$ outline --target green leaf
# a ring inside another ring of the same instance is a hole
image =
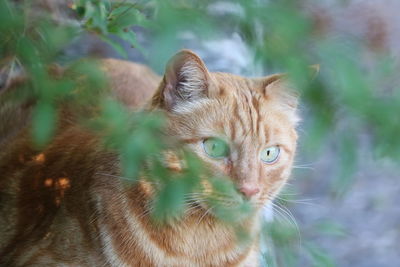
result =
[[[321,221],[315,225],[316,229],[322,233],[328,234],[332,236],[334,236],[343,237],[347,235],[345,228],[340,224],[331,220],[323,220],[325,221]]]
[[[111,32],[116,32],[122,29],[124,29],[130,27],[134,25],[143,25],[146,20],[145,16],[139,11],[140,10],[135,9],[135,5],[131,5],[127,6],[123,6],[115,9],[110,15],[110,22],[108,26],[108,30]]]
[[[164,187],[158,195],[155,204],[155,208],[153,214],[154,218],[159,221],[165,220],[165,219],[178,217],[182,214],[184,205],[185,187],[181,180],[171,180],[166,183]]]
[[[116,33],[116,35],[124,40],[129,42],[129,43],[132,47],[137,49],[143,54],[145,54],[145,50],[138,42],[136,38],[136,33],[130,30],[128,31],[120,31]]]
[[[49,103],[43,103],[39,102],[36,106],[33,111],[32,124],[32,136],[35,146],[42,147],[48,143],[54,134],[56,126],[56,122],[57,116],[55,107]]]
[[[100,36],[101,40],[102,40],[108,44],[118,53],[123,57],[126,58],[128,57],[128,55],[124,48],[117,42],[108,37],[102,36]]]
[[[334,267],[335,265],[333,259],[321,248],[320,248],[309,242],[305,244],[305,246],[311,257],[313,264],[314,267]]]

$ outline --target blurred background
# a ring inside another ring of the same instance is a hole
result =
[[[192,49],[201,56],[211,71],[222,71],[248,76],[260,76],[278,72],[288,72],[301,95],[300,111],[303,120],[298,129],[301,137],[292,179],[277,200],[272,215],[267,210],[265,266],[376,266],[391,267],[400,266],[400,198],[400,90],[399,86],[400,34],[400,2],[396,0],[374,0],[270,1],[266,0],[218,1],[209,0],[203,1],[178,0],[174,1],[58,1],[54,0],[26,1],[1,1],[0,16],[0,80],[4,85],[12,76],[33,74],[32,60],[25,53],[30,46],[39,51],[39,56],[44,65],[50,63],[68,65],[82,58],[93,57],[98,58],[111,57],[146,63],[161,75],[167,60],[181,48]],[[309,79],[308,66],[319,63],[320,71],[314,80]],[[22,32],[33,41],[24,48],[20,44],[18,32]],[[31,21],[39,21],[32,26],[31,36],[27,24]],[[35,29],[39,29],[39,39],[35,34]],[[17,7],[24,12],[16,14]]]

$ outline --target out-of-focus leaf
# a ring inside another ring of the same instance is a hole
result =
[[[342,225],[337,223],[330,220],[323,220],[325,221],[321,221],[315,226],[317,230],[323,233],[334,236],[343,237],[347,235],[346,231]]]
[[[158,220],[164,220],[170,218],[175,218],[181,216],[183,209],[185,192],[186,192],[184,185],[181,180],[172,180],[165,184],[158,195],[155,205],[155,210],[154,208],[153,216]]]
[[[139,10],[135,9],[135,5],[131,5],[129,6],[122,6],[113,10],[110,14],[110,18],[111,22],[109,23],[108,28],[109,32],[116,32],[122,29],[136,25],[142,25],[143,23],[146,19],[145,17]]]
[[[129,31],[124,32],[126,31],[121,32],[116,36],[118,36],[122,39],[126,41],[128,41],[131,46],[132,47],[137,49],[144,55],[146,54],[146,50],[141,46],[137,40],[136,35],[134,32],[129,30]]]
[[[128,54],[127,53],[121,44],[116,41],[112,40],[110,37],[106,37],[102,36],[100,38],[105,42],[110,45],[113,49],[119,53],[122,57],[127,58]]]
[[[314,267],[334,267],[335,265],[332,259],[328,256],[324,250],[319,247],[314,245],[314,244],[308,242],[305,245],[306,248],[309,253],[312,260],[313,264]]]
[[[48,103],[41,103],[39,102],[34,109],[33,113],[32,122],[32,135],[34,143],[39,147],[43,147],[50,140],[54,133],[56,126],[56,110],[54,106]]]
[[[348,134],[343,136],[341,142],[339,152],[340,165],[338,177],[333,181],[332,189],[337,196],[343,196],[350,188],[354,181],[354,174],[356,167],[357,160],[356,150],[357,152],[356,145],[357,147],[356,137],[352,134]]]

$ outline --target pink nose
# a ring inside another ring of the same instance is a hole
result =
[[[238,190],[242,193],[247,197],[251,197],[260,192],[260,189],[256,187],[250,186],[243,186]]]

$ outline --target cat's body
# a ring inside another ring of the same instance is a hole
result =
[[[157,91],[155,85],[160,79],[142,66],[114,61],[105,61],[104,68],[113,80],[115,97],[134,109],[148,101],[148,108],[165,110],[168,120],[167,134],[177,139],[194,152],[215,172],[226,174],[233,180],[240,192],[254,204],[255,213],[242,223],[252,242],[241,243],[233,226],[216,219],[211,213],[205,214],[206,207],[199,206],[180,220],[170,224],[160,225],[153,223],[147,211],[148,203],[152,196],[148,184],[143,182],[127,187],[123,180],[117,178],[121,173],[118,156],[104,149],[99,136],[67,118],[61,118],[57,135],[44,151],[37,152],[31,147],[27,125],[29,114],[6,136],[7,126],[1,128],[0,146],[0,266],[258,266],[258,244],[260,208],[274,197],[289,176],[296,144],[295,119],[295,100],[285,92],[278,76],[252,80],[221,73],[209,73],[199,58],[190,52],[184,51],[172,60]],[[224,136],[232,142],[231,153],[227,159],[217,160],[207,157],[202,150],[203,140],[215,136]],[[274,144],[281,148],[280,159],[267,164],[259,162],[260,149]],[[19,107],[0,112],[2,119],[19,109],[21,114],[29,113],[29,107]],[[126,84],[117,82],[130,75],[131,79]],[[135,84],[139,86],[136,92],[130,92]],[[134,74],[129,74],[127,69],[130,64]]]

